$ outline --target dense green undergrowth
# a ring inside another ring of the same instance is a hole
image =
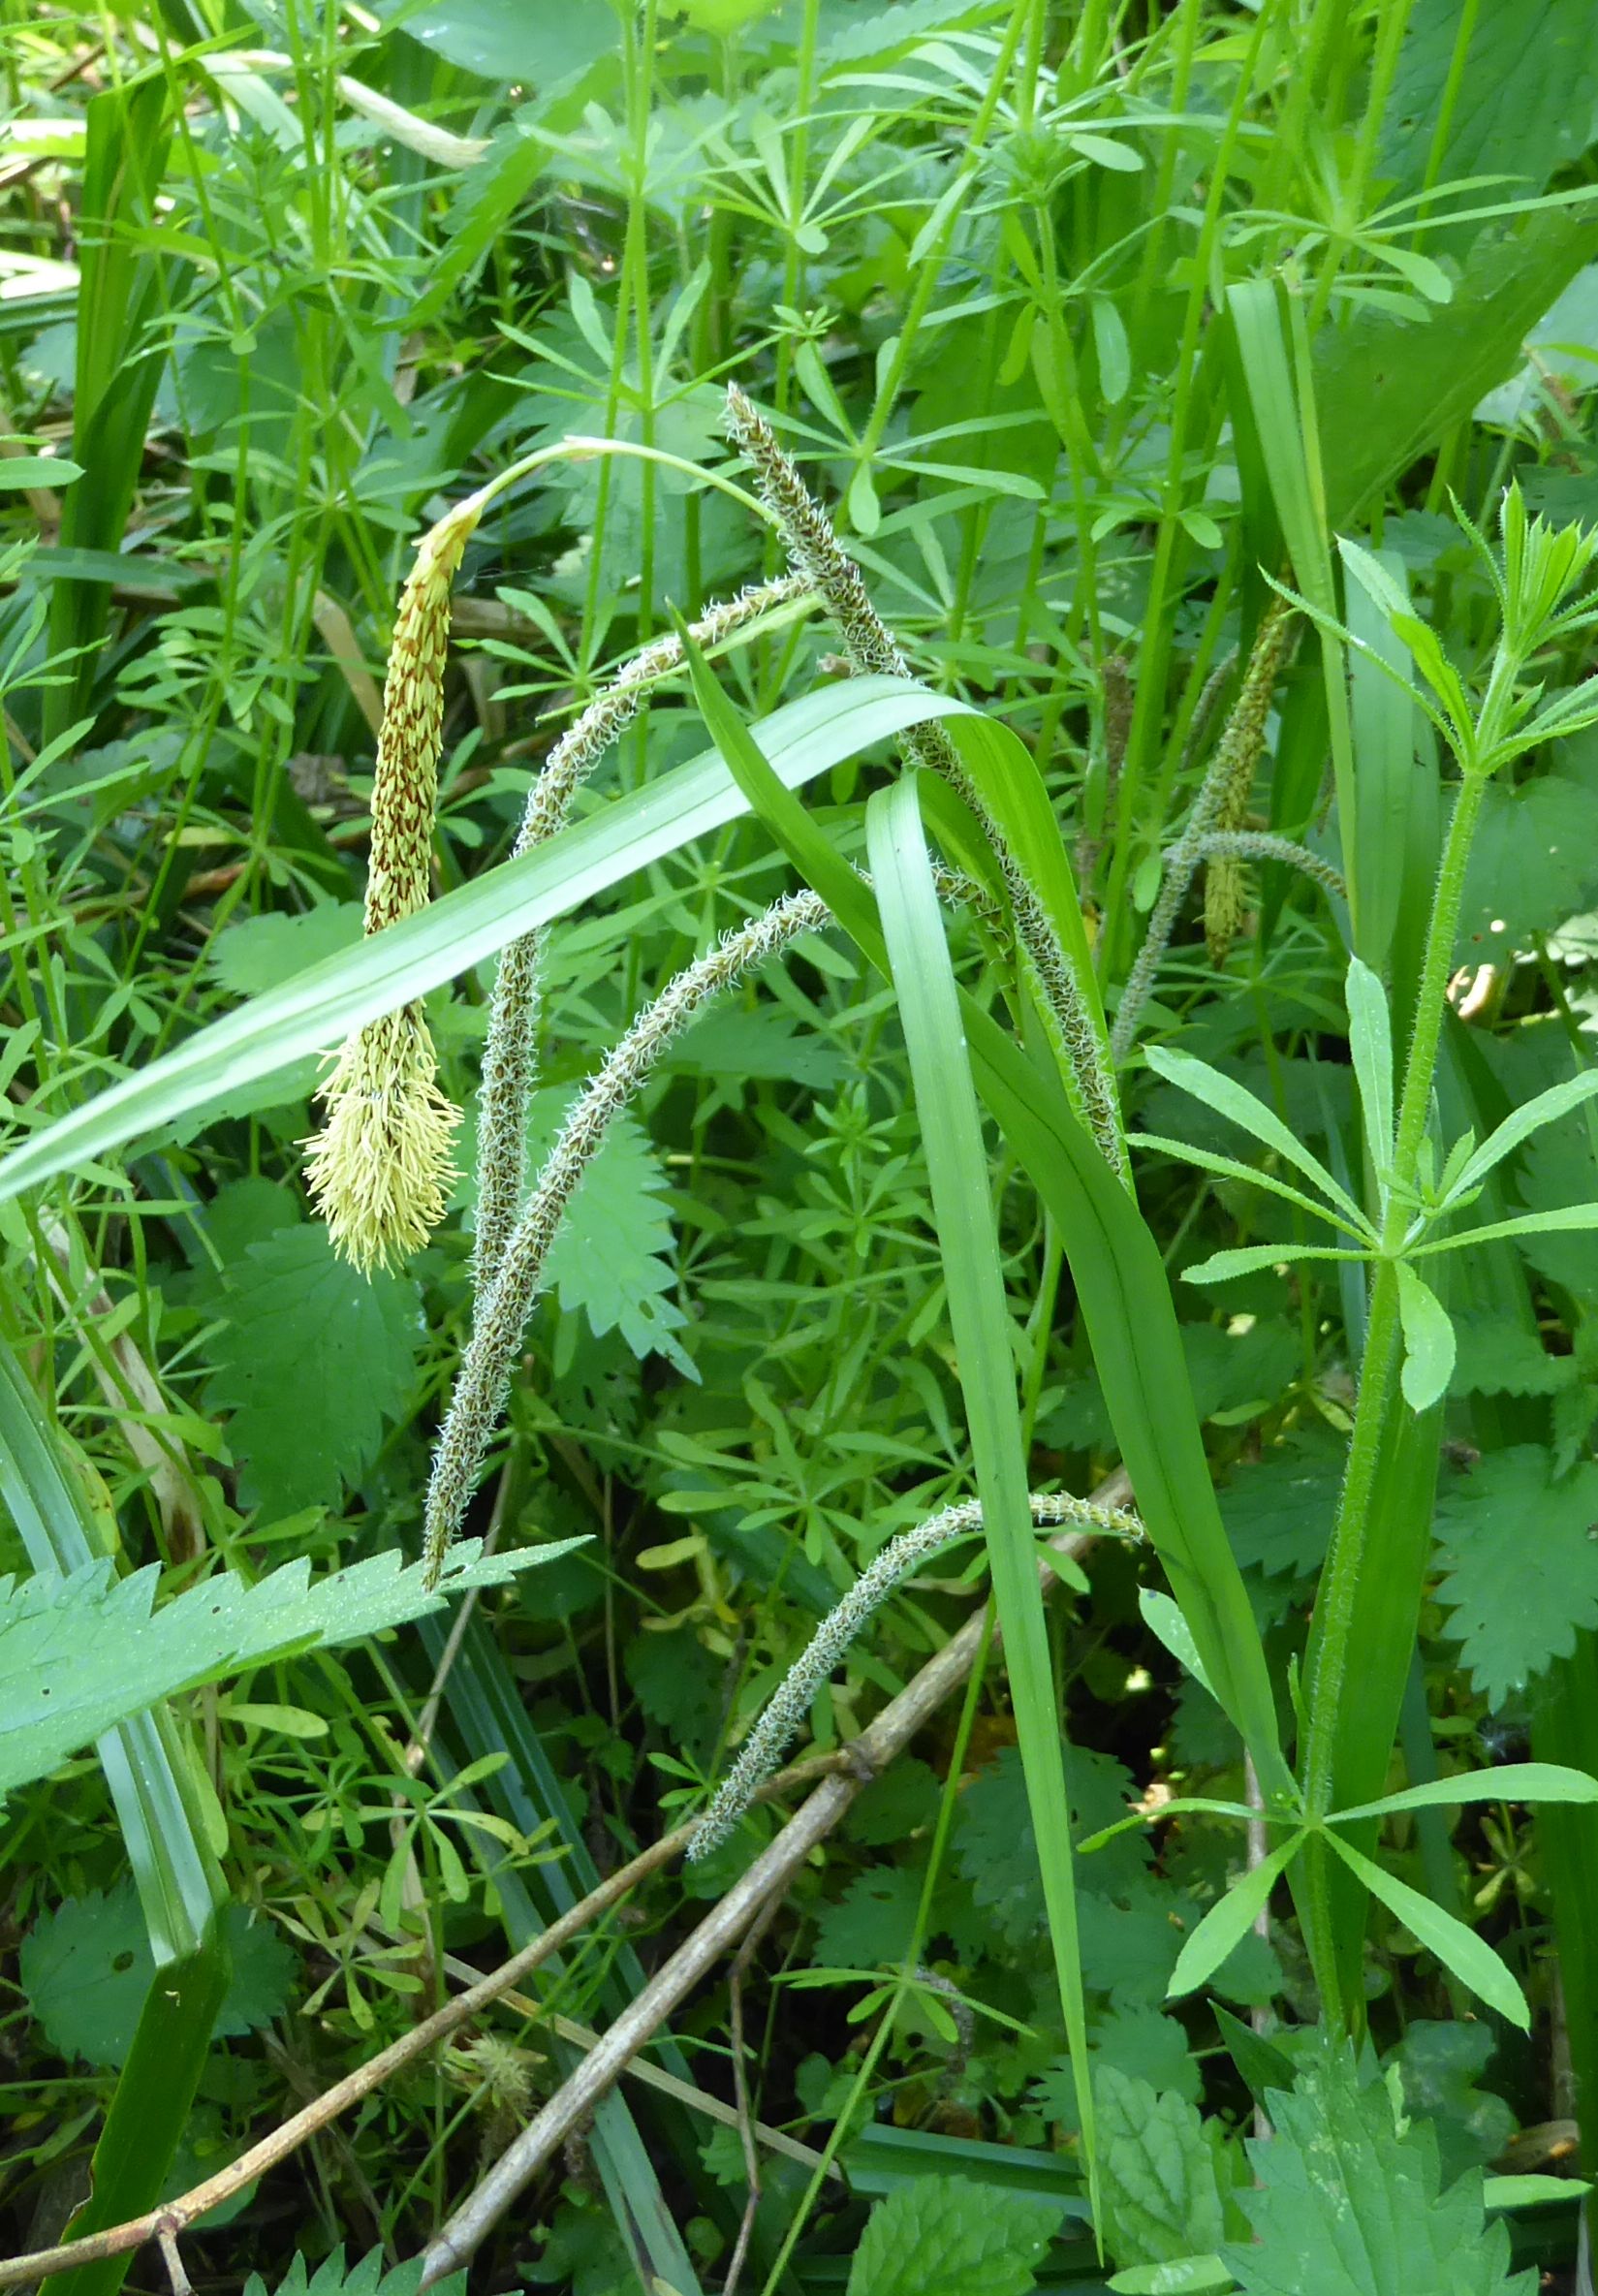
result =
[[[1597,57],[1586,1],[1106,0],[386,0],[376,9],[224,0],[43,14],[7,0],[0,163],[0,2214],[9,2256],[113,2226],[190,2191],[389,2049],[389,2074],[174,2223],[192,2284],[405,2296],[466,2261],[485,2289],[1008,2296],[1069,2288],[1440,2296],[1582,2286],[1578,2223],[1598,2156],[1598,704],[1588,686],[1598,402]],[[833,1755],[955,1648],[891,1760],[832,1768],[828,1820],[626,2051],[627,2075],[566,2111],[574,2078],[782,1833],[819,1769],[662,1862],[430,2048],[407,2036],[705,1803],[827,1618],[931,1519],[788,1693],[799,1755]],[[339,1256],[304,1181],[331,1054],[402,1010],[462,1117],[442,1220],[370,1273]],[[485,487],[454,581],[427,904],[362,937],[385,670],[417,542]],[[506,1211],[505,1106],[533,1176],[571,1166],[515,1317],[481,1238]],[[480,1097],[501,953],[537,929],[529,1101]],[[804,886],[737,975],[649,1036],[651,1001]],[[599,703],[572,800],[513,858],[535,777]],[[80,2296],[171,2273],[148,2237],[51,2280]],[[419,1560],[445,1491],[465,1512],[436,1591]],[[496,1305],[503,1418],[467,1392]],[[862,572],[869,606],[843,586],[799,478]],[[643,1049],[599,1120],[592,1081],[618,1044]],[[428,1477],[453,1393],[468,1472]],[[614,678],[652,646],[659,678],[621,712]]]

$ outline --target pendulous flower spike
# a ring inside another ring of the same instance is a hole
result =
[[[952,1544],[984,1528],[984,1511],[979,1499],[951,1505],[886,1544],[847,1595],[828,1614],[764,1711],[691,1838],[686,1854],[689,1862],[699,1861],[726,1840],[799,1734],[813,1700],[872,1617],[906,1575]],[[1144,1536],[1142,1519],[1132,1510],[1103,1506],[1063,1494],[1033,1494],[1028,1503],[1034,1526],[1045,1527],[1072,1524],[1130,1539]]]
[[[461,1116],[436,1085],[437,1059],[422,1007],[414,1003],[364,1025],[348,1038],[318,1096],[326,1114],[323,1127],[307,1146],[307,1176],[314,1207],[327,1222],[334,1248],[365,1273],[401,1262],[422,1244],[442,1215],[454,1177],[451,1142]],[[372,804],[372,832],[364,912],[365,934],[379,932],[428,904],[443,717],[443,689],[453,583],[481,508],[475,496],[456,506],[423,538],[397,608],[386,681]]]

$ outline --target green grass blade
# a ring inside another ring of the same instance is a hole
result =
[[[230,1958],[219,1936],[213,1936],[202,1949],[157,1971],[146,1996],[130,2054],[120,2075],[92,2158],[93,2195],[65,2230],[63,2239],[76,2239],[141,2214],[159,2199],[186,2126],[208,2053],[211,2033],[230,1980]],[[132,2250],[80,2267],[48,2282],[54,2296],[115,2296],[136,2257]]]
[[[1552,1923],[1571,2055],[1576,2114],[1580,2131],[1582,2167],[1590,2177],[1598,2160],[1598,1814],[1589,1808],[1553,1805],[1539,1813],[1536,1833],[1552,1902]],[[1557,1657],[1533,1688],[1531,1702],[1532,1747],[1541,1760],[1598,1767],[1598,1635],[1581,1630],[1569,1657]]]
[[[78,228],[81,254],[76,328],[73,455],[89,476],[65,493],[58,543],[62,550],[120,551],[142,459],[146,431],[165,359],[144,340],[160,313],[163,262],[135,244],[153,220],[170,138],[167,87],[158,75],[95,94],[87,105],[85,162]],[[110,612],[110,583],[72,578],[56,582],[50,603],[49,645],[52,655],[78,654],[64,682],[45,691],[45,732],[47,739],[83,714]]]
[[[1060,1723],[1038,1573],[1008,1307],[992,1211],[990,1175],[958,997],[917,802],[917,777],[910,773],[867,804],[868,851],[920,1118],[985,1530],[1068,2037],[1089,2187],[1097,2220],[1094,2122]]]
[[[951,719],[946,730],[1005,844],[1046,911],[1074,972],[1107,1070],[1110,1066],[1109,1035],[1092,955],[1060,829],[1034,756],[1009,728],[985,715]]]
[[[1380,976],[1385,970],[1404,895],[1418,711],[1411,697],[1360,647],[1368,648],[1403,679],[1413,676],[1412,657],[1388,618],[1359,582],[1347,584],[1347,620],[1352,636],[1362,644],[1350,650],[1349,673],[1357,818],[1355,836],[1362,891],[1361,936],[1357,954]],[[1383,552],[1377,560],[1407,599],[1406,568],[1394,552]]]
[[[0,1161],[0,1200],[111,1153],[132,1139],[161,1130],[307,1054],[336,1048],[348,1031],[472,968],[524,931],[558,917],[658,859],[738,817],[746,803],[713,750],[365,942],[306,970],[206,1027],[168,1055],[38,1131]],[[814,693],[774,712],[762,726],[778,775],[800,783],[914,723],[966,707],[892,678],[863,678]]]
[[[478,1618],[469,1622],[445,1686],[446,1734],[441,1752],[446,1771],[457,1758],[448,1737],[458,1733],[460,1759],[509,1754],[506,1764],[459,1798],[458,1807],[481,1801],[531,1837],[551,1820],[561,1855],[513,1869],[492,1857],[500,1918],[511,1948],[516,1951],[600,1883],[600,1875],[557,1768],[528,1714],[525,1698],[493,1636]],[[592,2128],[592,2156],[613,2218],[644,2286],[656,2281],[689,2296],[700,2296],[700,2285],[660,2178],[666,2173],[679,2196],[685,2183],[706,2217],[732,2218],[728,2197],[703,2171],[699,2152],[704,2130],[668,2100],[642,2092],[634,2100],[617,2086],[596,2105]],[[602,1972],[574,2003],[580,2013],[613,2021],[646,1981],[647,1970],[611,1914]],[[449,1621],[434,1613],[419,1624],[419,1644],[430,1670],[438,1667],[451,1635]],[[690,2084],[695,2068],[668,2030],[652,2044],[664,2069]],[[570,1982],[578,1956],[550,1958],[539,1974],[539,1994],[555,1993]],[[580,2060],[572,2044],[550,2031],[547,2047],[564,2077]]]
[[[1237,370],[1248,393],[1277,515],[1300,590],[1321,616],[1336,616],[1336,591],[1322,491],[1314,409],[1303,405],[1310,387],[1306,361],[1291,356],[1276,282],[1255,278],[1228,288],[1228,305],[1240,355]],[[1351,731],[1342,642],[1323,621],[1318,630],[1342,844],[1342,869],[1358,938],[1361,901]]]

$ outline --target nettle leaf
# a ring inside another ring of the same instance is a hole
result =
[[[1473,16],[1462,75],[1457,51],[1462,17],[1456,0],[1419,0],[1409,16],[1393,90],[1384,114],[1381,168],[1404,193],[1431,181],[1501,173],[1514,176],[1517,194],[1539,190],[1558,166],[1585,147],[1598,90],[1587,0],[1527,0],[1512,11],[1488,9]],[[1460,98],[1449,108],[1447,140],[1440,154],[1435,148],[1436,125],[1455,74]]]
[[[1018,1748],[1011,1746],[979,1772],[962,1793],[956,1836],[956,1868],[971,1884],[975,1901],[1004,1940],[1018,1945],[1036,1934],[1046,1918],[1034,1835]],[[1072,1811],[1072,1840],[1079,1841],[1127,1817],[1136,1789],[1130,1773],[1112,1757],[1067,1745],[1063,1756]],[[1142,1886],[1154,1852],[1143,1831],[1129,1831],[1085,1860],[1078,1875],[1079,1890],[1107,1903]],[[1089,1966],[1086,1982],[1102,1991],[1097,1972]],[[1093,1963],[1084,1929],[1083,1965]],[[1082,1921],[1094,1925],[1094,1909],[1083,1907]]]
[[[467,1541],[453,1550],[435,1592],[423,1588],[423,1568],[390,1551],[311,1583],[307,1559],[293,1561],[253,1586],[224,1571],[151,1612],[159,1572],[153,1565],[119,1580],[108,1558],[62,1578],[44,1573],[20,1584],[0,1578],[0,1796],[53,1770],[73,1752],[162,1699],[295,1652],[355,1642],[436,1611],[464,1588],[501,1584],[517,1571],[569,1551],[572,1540],[480,1559],[480,1542]]]
[[[902,1960],[913,1935],[922,1894],[923,1874],[903,1867],[880,1866],[854,1876],[836,1901],[819,1910],[811,1958],[814,1965],[869,1968]]]
[[[1439,1505],[1437,1526],[1445,1575],[1437,1593],[1449,1615],[1445,1631],[1460,1644],[1476,1686],[1496,1709],[1557,1656],[1572,1652],[1577,1629],[1598,1625],[1598,1542],[1591,1527],[1598,1519],[1598,1464],[1583,1463],[1557,1479],[1551,1455],[1540,1445],[1521,1445],[1488,1455],[1446,1491]]]
[[[375,2249],[348,2268],[342,2244],[312,2273],[303,2256],[297,2253],[287,2274],[270,2292],[270,2296],[419,2296],[426,2257],[420,2254],[385,2271],[383,2251]],[[434,2284],[448,2296],[461,2296],[466,2286],[467,2274],[464,2268]],[[243,2296],[268,2296],[267,2283],[256,2273],[245,2281]]]
[[[116,2068],[125,2063],[155,1968],[137,1888],[129,1877],[109,1892],[69,1899],[35,1921],[20,1948],[19,1974],[30,2012],[60,2056]],[[233,1975],[214,2030],[238,2036],[267,2024],[287,2005],[298,1959],[272,1925],[253,1918],[247,1906],[229,1904],[223,1918]]]
[[[1476,2086],[1498,2046],[1493,2029],[1484,2022],[1439,2022],[1417,2020],[1407,2027],[1404,2037],[1387,2060],[1399,2068],[1406,2110],[1430,2121],[1436,2131],[1443,2176],[1452,2179],[1470,2167],[1485,2165],[1504,2152],[1517,2127],[1514,2113],[1502,2097]]]
[[[1401,2126],[1385,2081],[1360,2088],[1351,2050],[1323,2048],[1301,2067],[1292,2092],[1269,2092],[1268,2108],[1276,2134],[1246,2145],[1259,2186],[1235,2195],[1254,2228],[1255,2242],[1219,2248],[1246,2296],[1529,2296],[1538,2283],[1535,2271],[1510,2279],[1508,2229],[1486,2224],[1480,2173],[1473,2170],[1441,2194],[1436,2133],[1424,2121]]]
[[[1454,1318],[1457,1351],[1450,1391],[1457,1395],[1497,1394],[1523,1396],[1553,1395],[1571,1386],[1579,1374],[1574,1357],[1551,1355],[1544,1347],[1539,1334],[1506,1315],[1463,1315]]]
[[[1527,1213],[1551,1211],[1598,1199],[1598,1154],[1585,1118],[1538,1134],[1522,1151],[1518,1178],[1518,1193]],[[1598,1233],[1529,1233],[1518,1237],[1517,1247],[1536,1272],[1581,1298],[1598,1291]]]
[[[687,1319],[671,1295],[676,1288],[671,1215],[661,1198],[669,1183],[659,1156],[642,1123],[625,1115],[611,1125],[603,1145],[579,1184],[546,1263],[546,1279],[564,1311],[583,1314],[596,1337],[617,1328],[637,1357],[662,1352],[692,1376],[692,1369],[672,1335]],[[550,1087],[534,1096],[530,1123],[534,1170],[555,1136],[574,1095],[567,1087]]]
[[[1191,2104],[1198,2104],[1202,2086],[1201,2067],[1191,2053],[1187,2031],[1177,2020],[1151,2007],[1123,2007],[1094,2022],[1090,2029],[1090,2048],[1104,2063],[1132,2078],[1144,2081],[1158,2092],[1174,2092]]]
[[[715,1080],[741,1099],[743,1086],[751,1081],[773,1081],[824,1089],[839,1082],[849,1066],[840,1049],[814,1030],[801,1028],[794,1016],[768,1000],[745,1009],[717,1006],[700,1018],[662,1060],[661,1068],[698,1073]]]
[[[1105,2243],[1118,2266],[1155,2264],[1219,2249],[1224,2216],[1214,2155],[1195,2105],[1173,2091],[1160,2094],[1148,2084],[1101,2060],[1094,2064],[1094,2097],[1098,2116]]]
[[[224,1303],[226,1320],[208,1344],[213,1372],[207,1390],[208,1406],[229,1416],[228,1438],[241,1463],[240,1497],[274,1520],[312,1506],[335,1507],[381,1449],[386,1424],[402,1419],[413,1395],[416,1363],[423,1333],[419,1286],[412,1280],[382,1273],[369,1279],[334,1254],[323,1225],[286,1228],[253,1244],[230,1268]]]
[[[1457,961],[1478,963],[1506,958],[1513,950],[1528,948],[1535,933],[1551,929],[1589,906],[1598,889],[1598,790],[1593,767],[1551,772],[1514,788],[1494,783],[1487,789],[1462,894],[1457,949]]]
[[[1269,1576],[1307,1577],[1324,1557],[1343,1470],[1344,1447],[1324,1426],[1291,1432],[1257,1463],[1240,1467],[1218,1494],[1221,1515],[1240,1566],[1255,1566]]]
[[[1036,2286],[1036,2268],[1062,2219],[1062,2204],[1037,2195],[990,2187],[958,2177],[916,2177],[874,2207],[853,2262],[846,2296],[1024,2296]]]

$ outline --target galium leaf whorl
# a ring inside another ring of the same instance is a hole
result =
[[[422,1006],[415,1002],[364,1025],[348,1039],[318,1094],[327,1116],[323,1128],[308,1145],[307,1177],[315,1209],[326,1219],[334,1247],[364,1272],[398,1263],[419,1247],[441,1217],[455,1176],[451,1144],[461,1116],[437,1085],[435,1052]],[[442,739],[443,691],[453,583],[481,507],[475,498],[457,506],[423,537],[399,601],[388,668],[372,803],[372,831],[364,916],[365,933],[378,932],[425,906],[430,896],[431,852]]]

